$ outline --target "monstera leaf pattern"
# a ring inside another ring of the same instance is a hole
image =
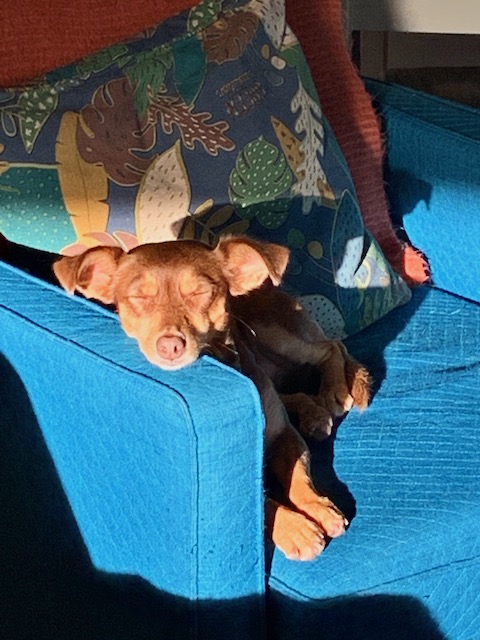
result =
[[[215,22],[204,30],[202,35],[203,45],[206,55],[208,61],[221,64],[227,61],[235,60],[239,59],[256,32],[258,24],[258,18],[254,13],[246,11],[227,11]]]
[[[150,152],[156,141],[156,131],[146,116],[140,120],[134,105],[133,94],[129,83],[125,77],[108,82],[94,93],[91,104],[84,106],[80,113],[80,126],[77,131],[77,143],[80,154],[86,162],[102,164],[111,179],[118,184],[128,186],[139,184],[144,173],[150,165],[151,159],[136,152]]]
[[[285,0],[203,0],[191,9],[125,42],[116,44],[61,69],[53,70],[29,86],[0,91],[0,230],[14,241],[74,256],[100,243],[129,250],[141,243],[192,237],[214,245],[220,235],[245,233],[289,246],[291,254],[285,285],[302,296],[303,303],[331,336],[342,337],[366,325],[409,296],[405,286],[397,279],[364,227],[348,168],[319,105],[317,93],[298,41],[285,23]]]
[[[247,144],[238,155],[235,168],[231,175],[230,184],[230,190],[232,201],[244,206],[253,203],[259,203],[267,199],[272,199],[288,190],[292,182],[291,174],[284,157],[275,146],[261,137]]]
[[[266,141],[262,136],[257,139],[248,143],[238,156],[235,167],[230,176],[230,193],[231,201],[239,207],[239,215],[247,219],[256,216],[261,224],[267,228],[277,228],[284,223],[288,215],[289,198],[279,199],[278,197],[287,192],[292,184],[292,175],[284,156],[279,152],[278,148]]]

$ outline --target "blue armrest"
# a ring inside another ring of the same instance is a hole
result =
[[[207,357],[180,372],[162,372],[145,361],[134,342],[125,336],[115,315],[83,299],[68,297],[63,291],[0,262],[0,352],[23,385],[95,568],[106,572],[142,577],[158,590],[194,604],[186,628],[197,629],[201,638],[216,633],[212,605],[245,605],[240,616],[222,621],[223,637],[249,639],[262,636],[264,575],[263,464],[263,417],[259,397],[252,382],[237,372]],[[15,415],[16,396],[2,392],[3,411],[11,403],[6,415]],[[8,389],[8,380],[3,380],[2,389]]]

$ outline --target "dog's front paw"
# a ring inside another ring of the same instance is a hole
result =
[[[322,496],[317,496],[315,499],[296,505],[299,510],[319,525],[328,537],[335,538],[343,534],[348,525],[348,521],[342,513],[329,498]]]
[[[317,524],[300,513],[293,511],[282,505],[279,505],[276,511],[272,534],[272,539],[274,543],[284,554],[289,560],[304,561],[310,561],[314,559],[324,550],[326,542],[323,531]]]
[[[322,440],[330,436],[333,426],[333,422],[332,413],[327,409],[313,397],[302,393],[288,395],[282,395],[281,398],[290,416],[297,416],[297,423],[298,429],[303,436],[318,440]]]
[[[333,424],[332,414],[322,406],[313,403],[305,408],[299,415],[298,430],[306,437],[313,438],[317,440],[323,440],[331,435]]]

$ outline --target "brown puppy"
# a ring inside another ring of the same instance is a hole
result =
[[[266,361],[264,353],[269,344],[264,327],[273,323],[272,313],[263,317],[260,303],[255,314],[246,320],[239,319],[243,303],[231,313],[231,307],[246,294],[258,288],[267,280],[278,286],[288,261],[288,250],[277,245],[256,242],[246,238],[222,239],[214,250],[197,241],[175,241],[140,246],[127,253],[118,248],[102,247],[91,249],[81,256],[61,258],[54,266],[55,274],[64,288],[72,294],[76,289],[87,296],[117,307],[121,324],[127,334],[136,339],[142,352],[153,364],[165,369],[177,369],[193,363],[205,349],[231,356],[236,345],[243,372],[253,380],[260,392],[266,417],[266,452],[268,465],[280,483],[285,494],[285,505],[268,498],[266,503],[267,521],[274,542],[290,559],[307,560],[315,558],[325,547],[325,535],[333,538],[342,534],[347,523],[343,515],[327,497],[319,495],[314,488],[309,473],[309,452],[303,439],[291,425],[284,407],[266,371],[256,360],[257,356]],[[343,374],[338,395],[332,389],[338,382],[328,383],[327,389],[340,407],[349,406],[351,395]],[[289,339],[290,331],[298,327],[289,323],[278,336]],[[259,334],[259,345],[250,329],[245,327],[245,322],[251,322]],[[321,365],[330,359],[321,355],[313,359]],[[277,351],[282,354],[286,349],[282,347]],[[314,331],[309,343],[314,343]]]

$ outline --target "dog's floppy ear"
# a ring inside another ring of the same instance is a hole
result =
[[[231,237],[220,239],[215,251],[222,264],[222,269],[229,284],[230,293],[234,296],[242,295],[259,287],[269,278],[275,286],[279,285],[288,263],[289,255],[289,249],[280,245],[264,242],[242,236],[240,237]]]
[[[125,253],[120,247],[95,247],[78,256],[70,257],[63,257],[53,265],[54,274],[64,289],[72,295],[76,289],[89,298],[93,298],[107,304],[111,304],[114,300],[113,281],[120,257]]]

